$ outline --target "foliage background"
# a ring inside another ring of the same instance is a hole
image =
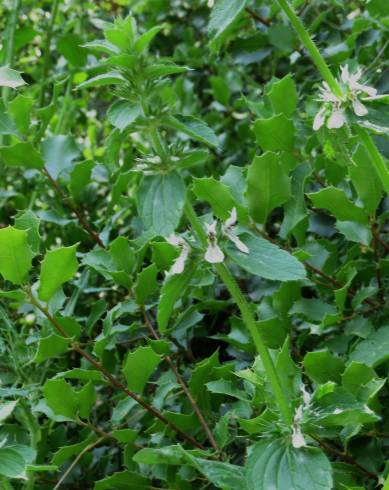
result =
[[[109,87],[76,88],[80,84],[102,72],[101,56],[81,45],[101,38],[105,23],[133,12],[141,33],[162,24],[147,57],[150,63],[169,62],[192,69],[163,79],[151,115],[158,116],[164,111],[201,118],[211,129],[204,139],[168,129],[162,134],[179,160],[193,152],[199,163],[179,169],[199,213],[224,219],[234,203],[243,226],[290,251],[306,266],[306,279],[282,282],[252,275],[231,261],[230,268],[260,320],[258,326],[281,374],[283,388],[294,410],[301,401],[300,378],[317,399],[303,427],[311,446],[320,447],[332,464],[333,489],[378,488],[388,460],[387,386],[389,348],[386,299],[388,284],[388,201],[357,140],[349,131],[314,133],[311,128],[316,111],[319,76],[276,2],[250,1],[220,42],[209,37],[210,6],[204,1],[183,1],[51,2],[46,1],[3,1],[0,11],[2,37],[1,62],[21,72],[27,84],[16,92],[4,89],[0,125],[3,147],[27,140],[39,152],[61,191],[44,173],[25,164],[0,163],[0,225],[29,228],[36,251],[29,282],[36,283],[46,249],[77,244],[78,273],[49,300],[49,311],[71,321],[83,350],[94,353],[106,370],[120,377],[177,426],[206,447],[206,451],[188,452],[194,448],[95,373],[96,380],[78,372],[64,387],[65,372],[91,366],[72,349],[62,349],[52,337],[45,351],[41,340],[54,335],[49,321],[5,280],[0,287],[0,447],[11,447],[23,457],[12,476],[0,465],[4,489],[51,489],[75,460],[61,488],[200,488],[242,488],[247,447],[265,439],[261,454],[277,452],[270,444],[282,434],[260,362],[235,304],[209,264],[199,260],[188,286],[177,299],[162,340],[154,341],[149,327],[157,328],[158,300],[174,253],[160,236],[147,236],[139,212],[140,163],[147,161],[152,150],[145,125],[124,131],[114,128],[107,111],[122,93]],[[292,2],[335,74],[346,63],[363,66],[366,79],[382,93],[389,93],[388,43],[389,13],[386,1],[313,0]],[[213,434],[220,453],[217,457],[167,361],[167,353],[190,389]],[[284,128],[275,123],[266,141],[255,123],[281,113],[294,124],[292,149],[283,145]],[[267,150],[287,153],[276,165],[277,172],[264,174],[251,162]],[[70,388],[85,405],[76,415],[62,412]],[[78,210],[107,249],[102,251],[93,232],[87,234],[73,210]],[[375,139],[384,157],[389,158],[387,131]],[[58,380],[53,397],[61,402],[58,409],[47,394],[47,380]],[[147,385],[142,382],[146,364],[156,362]],[[126,370],[129,352],[138,352],[139,358]],[[188,233],[188,223],[183,216],[177,229]],[[132,253],[116,237],[128,237]],[[16,121],[17,131],[9,130],[9,117]],[[10,58],[10,41],[15,24],[14,44]],[[114,275],[124,267],[127,279]],[[267,488],[254,481],[247,488]],[[177,449],[179,442],[187,450],[184,456]],[[237,466],[218,466],[217,459]],[[60,259],[54,267],[66,269]]]

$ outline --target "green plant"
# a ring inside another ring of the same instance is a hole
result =
[[[388,143],[388,70],[381,58],[387,51],[388,10],[384,2],[314,2],[218,0],[210,11],[205,1],[175,2],[171,12],[164,3],[144,0],[129,15],[126,1],[82,8],[75,2],[34,3],[30,14],[22,1],[9,5],[0,79],[4,98],[0,110],[1,159],[0,300],[0,484],[6,489],[92,488],[270,490],[381,488],[387,475],[387,379],[389,351],[386,296],[387,291]],[[36,29],[44,7],[51,21],[39,34]],[[339,26],[350,34],[347,43],[339,33]],[[307,62],[300,40],[314,63]],[[37,57],[35,46],[40,45],[43,56]]]

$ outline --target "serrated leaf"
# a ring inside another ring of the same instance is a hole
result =
[[[79,156],[79,149],[73,137],[66,135],[57,135],[45,139],[42,143],[41,147],[41,151],[45,166],[52,178],[56,179],[63,173],[71,169],[73,165],[73,161]]]
[[[248,168],[246,197],[248,204],[250,214],[257,223],[265,223],[271,211],[275,208],[286,202],[290,196],[290,192],[291,186],[287,171],[281,163],[278,154],[271,152],[267,152],[260,156],[256,156],[251,164]]]
[[[67,339],[54,333],[46,337],[44,337],[39,340],[38,348],[34,358],[34,360],[38,365],[50,358],[56,357],[61,354],[65,352],[68,348],[71,339]]]
[[[130,390],[141,394],[149,378],[157,367],[161,360],[161,356],[155,353],[151,347],[139,347],[132,352],[129,352],[123,366],[123,372],[127,381],[127,385]]]
[[[77,244],[69,247],[61,247],[47,252],[41,264],[40,281],[38,292],[39,298],[43,301],[48,301],[60,287],[63,284],[73,278],[78,268],[78,263],[76,257],[76,252]]]
[[[44,166],[44,162],[41,156],[33,147],[30,143],[26,142],[19,142],[12,146],[8,146],[0,148],[0,155],[4,162],[8,166],[17,166],[34,169],[42,169]]]
[[[5,280],[9,280],[14,284],[22,284],[26,277],[29,270],[30,271],[33,254],[28,242],[28,235],[27,231],[17,229],[9,226],[0,230],[0,273]]]
[[[344,191],[335,187],[329,186],[315,193],[308,194],[314,205],[319,208],[328,209],[339,221],[354,221],[365,225],[367,221],[367,216],[366,211],[362,208],[358,207],[348,199]]]
[[[285,151],[290,152],[293,150],[295,137],[295,129],[292,121],[283,114],[279,114],[270,118],[264,119],[257,119],[253,125],[253,130],[258,144],[264,152],[269,151]]]
[[[291,117],[295,111],[297,107],[297,102],[298,100],[297,95],[296,86],[290,73],[280,80],[275,81],[271,84],[271,88],[267,94],[271,103],[274,113],[277,114],[283,113],[287,117]]]

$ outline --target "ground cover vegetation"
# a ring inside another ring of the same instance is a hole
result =
[[[118,0],[94,2],[71,0],[5,0],[0,6],[1,49],[0,62],[0,482],[1,490],[96,489],[352,490],[388,488],[389,431],[388,412],[389,328],[387,295],[389,287],[389,171],[386,163],[389,156],[389,5],[387,0],[192,0]]]

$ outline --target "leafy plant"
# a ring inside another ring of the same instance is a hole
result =
[[[270,490],[387,488],[387,379],[389,351],[387,318],[388,144],[388,10],[385,2],[293,1],[200,0],[193,2],[105,2],[100,6],[75,2],[14,2],[0,6],[5,20],[0,73],[1,200],[0,259],[0,484],[5,490],[66,488],[123,489],[179,489]]]

